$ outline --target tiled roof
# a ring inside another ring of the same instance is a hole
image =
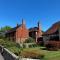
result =
[[[34,28],[30,28],[29,31],[37,31],[38,29],[38,27],[32,27]]]
[[[58,22],[56,22],[56,23],[52,25],[53,26],[49,28],[44,34],[51,34],[56,32],[60,27],[60,21]]]
[[[29,31],[29,32],[34,31],[36,31],[34,32],[38,31],[38,27],[32,27],[34,28],[30,28]],[[43,34],[45,32],[41,30]]]

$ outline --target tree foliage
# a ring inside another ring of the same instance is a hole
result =
[[[1,27],[0,30],[2,32],[8,30],[12,29],[11,28],[10,26],[3,26],[5,27]]]

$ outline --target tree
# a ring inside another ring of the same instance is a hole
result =
[[[0,31],[2,32],[8,30],[12,29],[11,28],[10,26],[4,26],[6,27],[1,27]]]

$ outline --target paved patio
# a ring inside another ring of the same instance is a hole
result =
[[[2,56],[0,52],[0,60],[4,60],[3,56]]]

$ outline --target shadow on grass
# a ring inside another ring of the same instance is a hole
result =
[[[45,47],[40,47],[41,50],[47,50],[47,48]]]

